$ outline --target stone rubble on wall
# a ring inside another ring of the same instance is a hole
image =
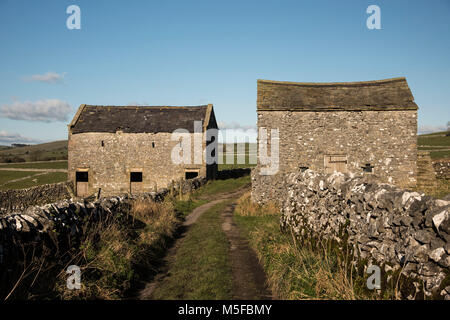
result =
[[[438,161],[434,161],[433,164],[434,169],[436,173],[436,178],[439,179],[445,179],[450,180],[450,160],[442,160]]]
[[[345,233],[348,238],[348,243],[353,246],[359,258],[385,267],[385,271],[403,268],[402,273],[413,280],[417,289],[423,281],[423,290],[426,297],[439,296],[450,300],[450,286],[441,287],[442,282],[449,275],[450,261],[450,201],[437,200],[425,195],[400,189],[392,185],[374,183],[366,177],[352,177],[338,173],[327,175],[308,170],[304,172],[286,174],[284,186],[285,192],[281,207],[281,226],[286,230],[291,230],[300,237],[317,237],[334,240],[341,244]]]
[[[274,201],[279,205],[281,205],[281,200],[285,198],[286,192],[284,185],[284,179],[287,174],[265,175],[261,175],[257,167],[251,169],[251,189],[252,187],[251,195],[252,201],[262,205],[270,201]]]

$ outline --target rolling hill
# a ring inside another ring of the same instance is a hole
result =
[[[60,160],[67,159],[67,140],[61,140],[52,142],[27,146],[19,147],[14,147],[0,146],[0,162],[14,162],[33,161],[37,161]]]

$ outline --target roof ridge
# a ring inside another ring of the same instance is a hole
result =
[[[364,81],[346,82],[301,82],[281,81],[262,79],[258,79],[257,82],[275,84],[286,85],[309,86],[357,86],[372,85],[376,85],[380,84],[387,83],[406,81],[406,77],[396,77],[392,78],[377,80]]]
[[[160,106],[156,106],[144,105],[146,106],[138,105],[91,105],[87,104],[84,106],[91,107],[105,107],[124,108],[191,108],[208,107],[208,105],[204,105],[186,106],[170,106],[164,105]]]

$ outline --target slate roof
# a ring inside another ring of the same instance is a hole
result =
[[[346,110],[352,111],[367,110],[417,110],[418,108],[405,77],[371,81],[355,82],[319,83],[308,83],[286,82],[266,80],[257,80],[257,111],[283,110],[300,111],[323,111]]]
[[[200,121],[205,122],[205,118],[209,118],[208,113],[208,105],[183,107],[161,106],[110,106],[82,105],[69,126],[73,134],[89,132],[109,132],[114,133],[119,130],[125,133],[149,133],[168,132],[170,133],[179,128],[187,129],[190,132],[194,132],[194,121]]]

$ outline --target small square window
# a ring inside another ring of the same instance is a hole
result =
[[[365,166],[361,167],[363,171],[364,172],[368,173],[372,173],[373,171],[374,165],[373,167],[370,163],[366,163],[368,164],[365,164]]]

